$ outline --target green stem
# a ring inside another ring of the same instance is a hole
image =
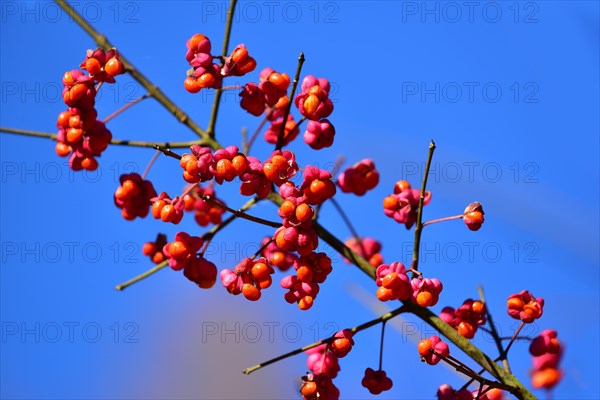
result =
[[[164,107],[180,122],[185,125],[205,141],[206,145],[216,150],[221,147],[218,143],[211,138],[209,134],[198,125],[170,99],[166,95],[162,90],[151,81],[143,74],[119,51],[119,58],[128,73],[139,83]],[[55,0],[58,5],[90,36],[91,36],[99,47],[106,49],[115,47],[104,35],[98,32],[72,7],[64,0]]]
[[[232,26],[233,24],[233,18],[237,1],[238,0],[231,0],[229,8],[227,12],[227,18],[224,37],[222,52],[223,57],[227,57]],[[208,136],[213,140],[215,136],[215,127],[219,109],[220,105],[220,100],[224,89],[217,89],[215,92],[215,97],[213,103],[209,124],[207,130]]]
[[[416,222],[414,244],[413,259],[411,265],[411,269],[418,272],[418,267],[420,247],[421,235],[423,226],[422,221],[423,208],[429,171],[434,151],[436,147],[435,142],[431,139],[429,146],[429,151],[421,188]],[[412,278],[416,278],[417,274],[413,271]]]
[[[152,275],[162,269],[168,265],[168,261],[166,260],[145,272],[125,282],[120,284],[115,287],[116,290],[121,291],[134,284]]]
[[[182,142],[154,142],[119,139],[112,139],[110,143],[113,145],[117,145],[135,147],[139,147],[152,148],[156,146],[167,148],[188,148],[193,145],[210,145],[203,140],[188,141]],[[52,140],[57,140],[57,135],[53,133],[5,127],[0,127],[0,132],[33,137],[46,138]]]
[[[294,350],[269,360],[243,370],[243,374],[249,374],[255,371],[274,363],[290,357],[304,352],[310,349],[330,342],[334,338],[335,334],[330,337],[313,343],[308,345]],[[377,318],[352,328],[350,329],[354,334],[380,323],[384,323],[390,319],[406,311],[406,307],[402,306]]]
[[[280,150],[283,146],[285,137],[285,127],[290,113],[291,107],[294,101],[294,97],[297,87],[302,67],[305,60],[303,51],[298,58],[298,62],[290,96],[289,101],[284,114],[280,132],[278,138],[276,146],[276,150]]]

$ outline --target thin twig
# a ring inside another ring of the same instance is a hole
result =
[[[310,349],[330,342],[334,338],[335,334],[332,336],[297,349],[269,360],[243,370],[243,374],[249,374],[257,370],[279,361],[304,352]],[[383,323],[396,316],[406,311],[405,305],[398,308],[379,317],[350,329],[354,334],[375,325],[379,323]]]
[[[411,269],[418,272],[418,267],[420,247],[421,235],[423,226],[422,222],[422,218],[426,188],[432,158],[436,147],[435,142],[431,139],[429,146],[429,150],[424,174],[421,188],[416,222],[414,243],[413,258],[411,265]],[[412,278],[416,278],[417,274],[413,271]]]
[[[280,150],[282,148],[285,141],[285,128],[288,118],[290,114],[291,107],[294,101],[294,97],[298,84],[302,66],[305,60],[303,51],[298,58],[298,62],[296,71],[289,100],[289,101],[284,114],[280,132],[277,139],[276,150]]]
[[[237,1],[238,0],[231,0],[227,13],[227,20],[226,22],[224,38],[222,50],[222,56],[226,57],[228,53],[228,49],[233,22],[233,18]],[[217,89],[215,92],[215,97],[213,103],[211,114],[207,131],[208,135],[211,139],[215,139],[215,127],[218,113],[220,105],[220,100],[224,89]]]
[[[152,148],[155,146],[173,148],[188,148],[193,145],[208,145],[205,141],[201,140],[178,142],[154,142],[118,139],[112,139],[110,144],[115,145],[138,147]],[[57,140],[57,135],[53,133],[5,127],[0,127],[0,132],[33,137],[46,138],[52,140]]]

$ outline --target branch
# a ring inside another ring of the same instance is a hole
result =
[[[155,85],[143,74],[119,51],[120,60],[123,64],[127,72],[139,83],[164,107],[180,122],[184,124],[205,141],[206,145],[214,149],[222,147],[215,141],[195,122],[161,91],[159,87]],[[90,36],[92,37],[98,46],[107,49],[115,47],[104,35],[98,32],[73,8],[64,0],[55,0],[58,5]]]
[[[413,270],[412,277],[413,279],[418,275],[413,271],[418,271],[418,267],[420,247],[421,235],[423,227],[422,220],[422,213],[424,205],[424,199],[426,191],[426,186],[432,158],[436,147],[435,143],[432,139],[429,145],[429,151],[422,183],[420,194],[415,232],[413,258],[411,265],[411,269]]]
[[[118,145],[136,147],[142,147],[153,148],[156,146],[164,148],[188,148],[195,144],[203,144],[208,145],[204,140],[200,140],[180,142],[154,142],[119,139],[112,139],[110,143],[113,145]],[[28,136],[44,138],[56,140],[57,136],[58,135],[46,132],[28,130],[6,127],[0,127],[0,132]]]
[[[291,107],[293,103],[296,90],[298,84],[302,66],[305,60],[304,54],[305,53],[301,52],[298,58],[298,63],[289,100],[284,114],[280,132],[279,133],[276,146],[276,150],[280,150],[283,146],[285,139],[285,127],[290,113]]]
[[[297,349],[269,360],[243,370],[243,374],[249,374],[257,370],[279,361],[304,352],[310,349],[330,342],[334,338],[335,334],[332,336]],[[353,333],[357,333],[377,324],[386,322],[390,319],[406,311],[405,307],[402,306],[379,317],[350,329]]]
[[[237,0],[231,0],[229,8],[227,12],[227,19],[225,29],[224,39],[222,51],[222,56],[225,57],[227,56],[230,37],[233,20],[234,13]],[[221,88],[216,90],[209,123],[207,130],[208,135],[211,139],[215,137],[215,128],[218,112],[220,105],[220,101],[222,93],[225,89]]]

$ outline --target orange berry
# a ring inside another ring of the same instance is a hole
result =
[[[289,200],[285,200],[282,204],[279,209],[280,214],[281,214],[286,217],[288,217],[293,213],[294,213],[296,207],[293,202]]]
[[[68,97],[70,101],[77,101],[81,99],[86,94],[87,90],[88,89],[86,85],[79,83],[77,83],[68,91],[66,93],[70,97]]]
[[[479,224],[484,222],[484,220],[483,213],[480,211],[473,211],[468,213],[463,216],[472,221],[472,223]]]
[[[393,296],[392,295],[392,290],[386,288],[382,286],[377,289],[376,296],[379,300],[383,302],[391,300]]]
[[[96,170],[98,168],[98,164],[97,160],[93,157],[86,157],[81,161],[81,165],[85,170],[92,171]]]
[[[196,183],[200,181],[200,175],[196,174],[191,174],[186,170],[184,170],[183,173],[183,177],[186,182],[191,183]]]
[[[71,71],[68,71],[64,73],[62,80],[64,85],[68,87],[72,87],[75,83],[75,79],[73,77],[71,73]]]
[[[217,162],[216,166],[217,174],[221,177],[227,181],[232,181],[235,176],[235,170],[230,160],[226,159],[222,159]]]
[[[151,257],[152,261],[156,264],[159,264],[163,262],[166,258],[163,253],[159,251],[160,252],[153,253],[155,254]]]
[[[83,131],[82,129],[74,128],[69,128],[67,131],[66,138],[67,142],[74,144],[78,143],[82,139],[83,135]]]
[[[519,310],[523,308],[524,304],[522,300],[518,297],[513,297],[508,299],[507,304],[508,309],[514,309]]]
[[[125,220],[133,220],[135,219],[137,215],[133,213],[129,212],[124,208],[121,211],[122,215]]]
[[[109,60],[106,63],[104,67],[105,72],[109,75],[113,77],[117,75],[122,74],[124,71],[124,66],[122,62],[118,59],[114,57]]]
[[[462,321],[458,324],[457,329],[458,333],[462,336],[468,339],[472,339],[474,337],[475,333],[475,328],[469,323],[465,321]]]
[[[315,85],[310,88],[309,89],[308,94],[311,95],[317,96],[318,98],[322,98],[326,96],[326,94],[324,90],[321,86],[317,85]]]
[[[422,307],[427,307],[432,305],[434,300],[433,296],[430,292],[424,291],[420,292],[417,296],[416,302]]]
[[[271,254],[270,261],[272,264],[280,268],[284,266],[286,257],[284,253],[280,251],[276,251]]]
[[[151,208],[152,214],[155,219],[159,219],[161,215],[161,212],[163,208],[167,203],[163,200],[158,200],[153,203]],[[117,198],[119,198],[118,195]]]
[[[197,164],[197,159],[194,154],[186,153],[185,154],[184,153],[179,161],[181,167],[187,169],[187,166],[188,162],[193,161],[195,161]]]
[[[291,247],[291,243],[287,242],[284,237],[285,230],[281,230],[277,235],[275,239],[275,241],[278,247],[282,250],[286,251]]]
[[[313,279],[313,272],[312,268],[303,265],[298,268],[297,273],[298,279],[303,282],[307,283],[312,281]]]
[[[400,180],[396,182],[394,189],[394,193],[399,193],[403,191],[411,189],[411,186],[409,182],[405,180]]]
[[[95,58],[88,58],[85,63],[85,68],[88,72],[90,76],[93,76],[101,72],[102,66],[100,62]]]
[[[321,102],[317,96],[313,95],[309,95],[305,100],[303,105],[305,113],[309,115],[314,113],[317,109]]]
[[[199,77],[197,81],[200,86],[200,88],[208,88],[213,86],[216,80],[214,76],[209,73],[205,73]]]
[[[537,389],[542,388],[546,388],[548,389],[554,387],[560,380],[562,376],[561,372],[554,368],[546,368],[542,370],[535,371],[532,376],[532,386]]]
[[[252,266],[251,270],[251,274],[257,279],[263,279],[269,276],[270,272],[269,268],[266,264],[261,262],[257,262]]]
[[[271,73],[268,79],[271,83],[275,85],[278,89],[282,90],[286,90],[290,84],[290,80],[289,76],[285,73],[281,74],[274,72],[275,73]]]
[[[395,197],[391,196],[388,196],[383,199],[383,205],[385,209],[394,210],[396,210],[398,206],[398,201]]]
[[[189,40],[189,45],[191,49],[193,49],[197,48],[198,44],[204,40],[207,40],[207,37],[202,34],[198,33],[196,34],[194,34]]]
[[[485,312],[485,305],[480,301],[474,301],[472,305],[472,311],[478,314],[483,314],[481,313]]]
[[[258,279],[257,282],[259,286],[261,289],[265,289],[271,286],[272,282],[272,279],[270,275],[267,275],[266,277],[262,279]]]
[[[70,117],[68,123],[70,127],[75,128],[80,128],[81,126],[81,117],[78,115],[74,115]]]
[[[191,93],[195,93],[199,92],[202,88],[202,87],[198,81],[198,80],[192,77],[187,77],[184,81],[184,86],[187,91]]]
[[[313,218],[313,211],[311,207],[307,204],[306,203],[302,203],[296,208],[295,213],[297,219],[301,222],[305,222]]]
[[[391,290],[392,289],[396,286],[400,284],[400,279],[397,273],[395,272],[391,272],[384,276],[382,280],[382,286],[386,288]]]
[[[56,153],[61,157],[65,157],[69,155],[71,152],[71,147],[67,144],[63,142],[57,142],[55,148]]]
[[[236,155],[231,161],[233,167],[235,171],[237,176],[239,176],[245,173],[247,169],[247,160],[245,156],[241,155]]]
[[[129,180],[125,180],[122,184],[123,189],[125,192],[127,197],[134,197],[140,194],[140,188],[137,184],[132,181],[128,179]]]
[[[142,253],[147,256],[149,256],[155,253],[157,249],[156,248],[156,244],[153,242],[148,242],[144,244],[142,248]]]
[[[298,301],[298,307],[302,310],[307,310],[311,308],[313,304],[314,300],[312,296],[304,296],[303,298]]]
[[[64,111],[59,114],[57,121],[57,126],[65,128],[70,125],[69,124],[69,123],[71,115],[69,111]]]
[[[336,352],[341,353],[346,353],[350,350],[352,346],[351,341],[347,338],[343,337],[345,338],[338,338],[334,340],[331,344],[331,348]]]
[[[184,208],[186,211],[190,211],[194,209],[195,201],[195,200],[191,195],[187,194],[183,197],[184,204]]]
[[[308,398],[313,398],[317,393],[318,389],[318,385],[313,381],[306,381],[302,386],[300,391],[303,397]]]
[[[251,301],[257,301],[261,296],[261,291],[253,285],[248,283],[244,283],[242,288],[242,292],[245,298]]]
[[[430,340],[428,339],[424,339],[419,342],[418,347],[418,351],[421,356],[426,356],[430,353],[430,349],[432,349],[432,344]]]
[[[179,241],[175,241],[175,242],[170,243],[168,248],[170,256],[173,258],[177,260],[182,260],[186,258],[190,255],[190,249],[186,243],[184,242]]]
[[[176,210],[172,204],[167,204],[161,209],[160,216],[161,220],[165,222],[174,222],[177,218],[176,214]]]

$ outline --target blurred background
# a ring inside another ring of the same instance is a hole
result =
[[[445,287],[434,313],[446,305],[459,306],[483,285],[500,334],[511,337],[519,324],[506,315],[505,298],[525,288],[546,301],[543,317],[521,332],[532,337],[544,329],[555,328],[565,346],[563,380],[553,394],[556,399],[599,399],[599,117],[598,2],[511,2],[241,1],[237,7],[230,48],[244,42],[259,66],[247,77],[228,79],[230,85],[255,81],[266,66],[293,75],[300,51],[307,57],[302,73],[330,79],[335,110],[330,118],[337,130],[334,147],[314,152],[299,137],[292,146],[301,166],[311,164],[331,170],[338,155],[346,157],[345,168],[364,158],[373,158],[382,178],[378,187],[361,198],[339,192],[337,197],[360,233],[382,241],[384,261],[411,261],[413,233],[383,215],[381,202],[399,178],[419,187],[430,138],[437,144],[428,186],[433,198],[425,210],[425,220],[459,214],[472,201],[481,201],[487,216],[482,230],[471,233],[459,220],[425,228],[420,265],[427,276],[441,278]],[[246,376],[240,372],[245,368],[381,315],[389,306],[374,300],[375,284],[323,243],[319,248],[333,257],[334,269],[308,313],[282,301],[284,291],[275,283],[256,304],[230,295],[219,285],[204,291],[168,268],[120,293],[113,286],[152,267],[140,247],[161,231],[171,240],[176,232],[204,233],[189,214],[178,227],[148,218],[127,223],[112,202],[120,173],[142,172],[153,155],[153,150],[112,146],[102,156],[96,173],[74,172],[55,154],[52,140],[0,134],[1,176],[1,310],[0,396],[9,399],[193,399],[298,399],[299,377],[306,373],[306,356],[299,355]],[[55,3],[1,1],[1,126],[55,132],[56,115],[65,109],[60,93],[63,72],[76,68],[95,43]],[[221,49],[227,2],[80,1],[72,5],[201,126],[206,127],[213,98],[211,90],[193,95],[182,89],[187,68],[185,41],[197,31],[211,38],[214,50]],[[443,366],[432,367],[419,362],[414,342],[434,332],[415,317],[403,316],[387,327],[383,365],[395,386],[379,398],[431,399],[442,382],[460,387],[466,380]],[[115,138],[154,141],[187,141],[196,137],[150,98],[107,124]],[[371,398],[360,382],[366,367],[377,368],[380,327],[357,334],[355,348],[342,362],[336,383],[345,398]],[[271,229],[240,220],[216,236],[206,255],[221,268],[232,268],[242,257],[251,256]],[[242,126],[253,132],[260,120],[240,109],[237,91],[224,93],[216,133],[221,143],[239,145]],[[117,85],[103,85],[96,107],[101,119],[146,92],[129,76],[119,76]],[[160,157],[148,176],[159,192],[182,193],[181,167],[174,160]],[[513,372],[529,386],[531,362],[527,343],[519,342],[509,352]],[[351,235],[329,203],[322,208],[321,222],[344,240]],[[244,203],[236,184],[217,187],[217,194],[234,208]],[[265,201],[250,212],[276,221],[276,208]],[[491,338],[482,333],[473,342],[495,357],[497,351]],[[260,137],[251,154],[265,160],[273,149]]]

